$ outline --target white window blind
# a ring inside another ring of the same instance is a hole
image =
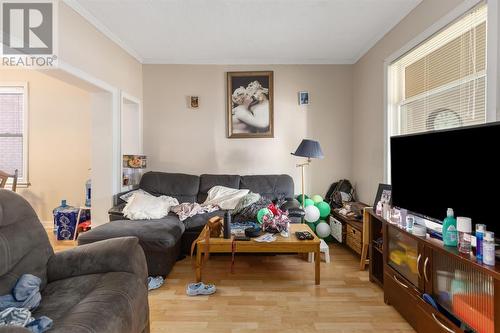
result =
[[[486,44],[487,7],[486,3],[482,3],[404,55],[389,66],[389,73],[392,83],[388,88],[392,127],[390,135],[408,134],[440,129],[478,124],[486,122]]]
[[[13,174],[17,168],[18,172],[19,182],[26,181],[26,172],[25,168],[26,162],[25,133],[25,108],[24,97],[25,91],[24,87],[20,87],[0,86],[0,170]]]

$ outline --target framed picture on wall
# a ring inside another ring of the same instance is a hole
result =
[[[272,138],[274,134],[273,103],[274,103],[273,92],[273,71],[258,71],[254,72],[227,72],[227,124],[227,138]]]
[[[197,109],[199,106],[199,97],[197,96],[190,96],[190,108]]]
[[[305,105],[309,105],[310,101],[309,100],[309,92],[305,91],[300,91],[298,94],[298,103],[300,106]]]

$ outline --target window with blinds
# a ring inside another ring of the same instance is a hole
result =
[[[26,181],[26,172],[25,167],[26,163],[25,130],[25,105],[24,101],[25,87],[0,86],[0,170],[4,171],[11,174],[17,169],[20,182]]]
[[[486,122],[486,55],[487,7],[486,3],[481,3],[463,16],[434,35],[391,64],[389,70],[391,84],[388,88],[391,117],[393,126],[391,135],[408,134],[448,128],[478,124]]]

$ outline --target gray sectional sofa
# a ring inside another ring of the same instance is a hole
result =
[[[104,333],[109,332],[132,333],[149,332],[149,315],[147,281],[147,270],[144,253],[138,243],[137,238],[130,237],[107,240],[56,253],[52,249],[46,232],[29,203],[19,195],[7,190],[0,189],[0,295],[9,294],[18,279],[24,274],[33,274],[41,279],[41,304],[33,313],[34,317],[46,316],[53,320],[53,328],[49,331],[54,333],[69,332],[75,333],[94,332]],[[0,327],[0,332],[32,332],[26,328]]]
[[[167,275],[180,255],[189,253],[191,244],[198,236],[209,218],[217,215],[222,217],[225,211],[216,211],[211,213],[196,215],[181,222],[175,214],[171,213],[162,219],[154,220],[127,220],[122,213],[125,203],[119,198],[123,193],[117,196],[116,205],[109,210],[110,222],[94,229],[79,236],[78,240],[79,244],[86,244],[110,238],[128,236],[136,236],[146,255],[149,275]],[[299,222],[304,212],[298,208],[298,202],[293,199],[294,189],[293,179],[287,175],[251,175],[245,176],[204,174],[200,176],[175,173],[147,172],[141,179],[139,188],[156,196],[163,195],[174,197],[180,202],[204,202],[208,192],[213,186],[220,185],[233,188],[248,189],[252,192],[261,194],[262,197],[270,199],[286,198],[285,208],[289,210],[292,221]]]

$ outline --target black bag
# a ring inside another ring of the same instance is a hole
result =
[[[356,201],[354,188],[350,182],[350,181],[346,179],[342,179],[337,182],[333,183],[330,187],[325,197],[325,201],[329,203],[332,208],[342,208],[345,202],[349,202]]]

